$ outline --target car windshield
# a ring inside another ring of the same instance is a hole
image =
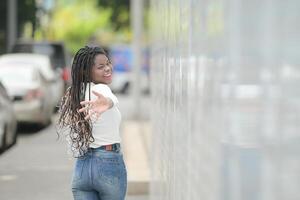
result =
[[[58,44],[19,44],[15,46],[14,45],[13,52],[17,53],[26,52],[36,53],[45,55],[49,56],[54,67],[55,68],[60,68],[65,67],[66,63],[64,58],[65,54],[62,46]]]
[[[54,50],[52,46],[46,45],[42,45],[36,44],[33,46],[34,45],[24,44],[19,44],[14,47],[13,52],[19,53],[24,52],[38,53],[41,54],[51,56],[54,52]]]

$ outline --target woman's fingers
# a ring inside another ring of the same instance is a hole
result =
[[[83,107],[77,111],[80,113],[83,112],[86,112],[88,109],[87,105],[86,107]]]
[[[94,118],[99,118],[100,117],[100,113],[97,112],[93,110],[91,110],[91,112],[90,110],[86,116],[85,115],[85,120],[89,119],[93,117]]]
[[[83,101],[79,103],[82,105],[82,108],[78,109],[78,113],[79,112],[82,113],[80,112],[85,112],[89,110],[91,108],[92,102],[88,101]]]
[[[90,118],[91,118],[92,114],[87,114],[89,115],[86,115],[84,119],[87,120]]]
[[[102,113],[92,107],[93,102],[91,102],[85,101],[87,102],[83,102],[81,103],[86,105],[85,106],[79,109],[78,108],[78,112],[80,112],[81,114],[81,112],[85,113],[85,120],[92,118],[99,118],[101,114]]]
[[[104,106],[103,100],[105,97],[101,94],[95,91],[92,91],[92,92],[96,97],[97,95],[97,100],[89,100],[81,101],[80,103],[82,107],[77,111],[81,113],[81,112],[85,113],[85,118],[86,120],[91,118],[94,117],[99,118],[101,114],[103,109],[102,108],[103,104]]]
[[[82,105],[86,105],[91,104],[91,101],[81,101],[80,104]]]

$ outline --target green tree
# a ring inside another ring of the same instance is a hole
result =
[[[59,5],[59,3],[52,13],[51,20],[48,25],[48,26],[44,28],[46,35],[46,39],[53,40],[60,40],[65,42],[68,49],[73,53],[79,48],[84,45],[88,43],[89,38],[94,35],[100,29],[110,29],[110,25],[109,20],[112,12],[111,9],[103,9],[97,6],[97,2],[92,0],[87,1],[75,1],[67,5]]]
[[[112,25],[112,27],[114,31],[127,30],[130,28],[130,0],[97,0],[98,2],[98,6],[101,7],[108,9],[110,9],[113,11],[111,16],[110,17],[110,21]]]

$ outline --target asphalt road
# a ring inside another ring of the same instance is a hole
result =
[[[73,164],[73,158],[67,153],[67,149],[65,141],[63,138],[57,139],[55,124],[53,124],[43,129],[38,129],[33,126],[20,126],[18,133],[18,143],[8,150],[0,155],[0,200],[63,200],[72,199],[70,187],[71,176]],[[123,96],[119,96],[120,105],[120,109],[125,117],[122,119],[130,118],[132,115],[133,106],[130,98]],[[126,200],[147,200],[148,196],[128,196]],[[142,99],[144,107],[149,102],[149,98],[146,97]],[[143,111],[142,118],[149,118],[147,111]],[[54,122],[58,116],[53,116],[53,120]]]

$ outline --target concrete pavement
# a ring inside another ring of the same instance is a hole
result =
[[[122,142],[125,161],[127,166],[128,176],[128,194],[132,194],[136,195],[141,194],[148,194],[149,190],[150,171],[149,166],[149,152],[151,137],[151,133],[150,114],[149,109],[151,97],[148,95],[141,96],[140,103],[139,115],[140,119],[135,121],[134,116],[134,112],[136,108],[133,99],[129,96],[118,94],[117,96],[119,100],[119,108],[122,114],[122,118],[123,118],[121,126]]]
[[[150,139],[151,127],[149,121],[140,121],[128,120],[122,123],[123,150],[125,161],[127,167],[128,175],[128,194],[135,194],[133,195],[142,194],[149,194],[149,189],[150,173],[149,162],[148,149],[150,145]]]

